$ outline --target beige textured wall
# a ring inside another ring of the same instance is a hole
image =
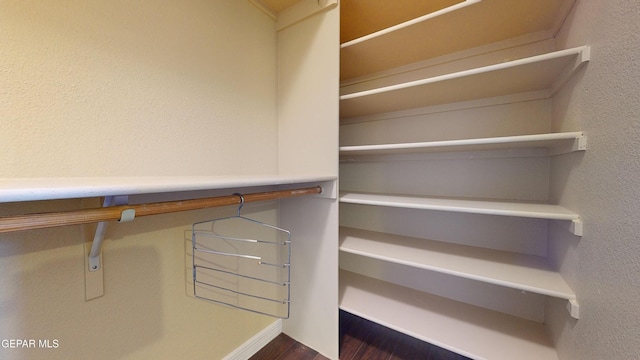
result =
[[[622,0],[610,1],[578,0],[557,40],[560,48],[589,44],[592,50],[592,61],[554,99],[556,130],[584,130],[588,137],[587,151],[583,154],[572,154],[559,157],[552,162],[552,198],[583,216],[585,231],[583,238],[574,237],[559,225],[551,232],[550,249],[569,284],[575,289],[580,306],[580,319],[576,321],[568,316],[561,301],[550,301],[547,319],[556,340],[560,359],[638,359],[640,352],[640,252],[640,221],[638,215],[640,211],[640,121],[640,70],[640,6],[639,2]]]
[[[189,283],[190,261],[185,255],[185,247],[190,246],[189,223],[234,214],[236,209],[220,208],[213,211],[209,210],[141,218],[129,223],[111,225],[103,248],[104,262],[104,296],[90,301],[84,301],[84,261],[81,229],[76,226],[1,235],[0,244],[0,340],[23,339],[58,341],[58,348],[7,348],[0,346],[0,358],[11,360],[35,359],[173,359],[188,357],[194,359],[221,359],[272,322],[271,318],[240,311],[194,299]],[[243,214],[270,222],[274,221],[273,203],[257,207],[250,204],[243,208]],[[79,206],[78,200],[37,203],[38,210],[49,211],[72,209]],[[32,204],[2,205],[0,213],[29,211],[33,209]]]
[[[202,175],[273,173],[277,172],[276,41],[272,21],[244,1],[223,0],[207,1],[15,1],[3,0],[0,4],[0,34],[2,54],[0,58],[0,170],[1,177]]]
[[[245,1],[233,0],[195,1],[4,1],[0,1],[0,177],[195,175],[226,175],[275,174],[278,170],[278,133],[276,107],[276,37],[273,21]],[[104,248],[105,266],[105,297],[84,302],[84,281],[83,230],[80,226],[0,235],[0,339],[58,340],[58,349],[8,349],[0,346],[0,359],[173,359],[177,358],[220,359],[274,320],[210,304],[189,297],[186,287],[185,232],[193,221],[233,214],[235,209],[224,209],[139,219],[132,223],[111,225]],[[70,209],[97,204],[96,200],[72,200],[0,205],[0,215]],[[266,204],[258,208],[246,207],[242,212],[274,221],[276,204]]]

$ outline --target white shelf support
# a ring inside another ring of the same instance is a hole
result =
[[[579,319],[579,305],[576,299],[570,299],[567,304],[566,308],[572,318],[577,319],[575,320]]]
[[[98,222],[90,252],[88,256],[89,271],[93,272],[98,271],[101,267],[101,262],[100,258],[102,246],[107,227],[108,222]],[[103,207],[118,206],[128,204],[128,196],[106,196],[103,203]],[[123,211],[119,222],[123,222],[132,221],[135,217],[135,209],[128,209]]]
[[[574,235],[582,237],[583,235],[583,221],[582,223],[581,219],[574,219],[576,220],[572,220],[572,222],[570,226],[570,230]]]
[[[585,151],[587,148],[587,138],[583,133],[581,136],[577,137],[575,142],[574,143],[574,150],[577,151]]]
[[[585,64],[590,61],[591,57],[590,46],[582,46],[580,51],[577,56],[571,64],[568,70],[562,73],[555,81],[552,85],[550,89],[550,94],[553,96],[572,75],[581,67]]]
[[[549,155],[552,156],[570,153],[573,152],[586,151],[587,147],[587,136],[582,132],[577,132],[575,136],[571,142],[554,147],[549,149]]]

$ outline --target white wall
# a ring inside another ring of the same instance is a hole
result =
[[[563,48],[586,44],[591,46],[592,60],[554,100],[555,128],[559,130],[581,129],[588,135],[588,150],[583,154],[575,154],[558,157],[552,163],[551,197],[582,215],[586,231],[582,238],[576,238],[558,226],[551,231],[550,248],[562,272],[576,292],[580,307],[580,320],[575,321],[568,317],[561,302],[553,301],[548,304],[547,318],[555,338],[560,359],[637,359],[640,353],[640,255],[640,222],[637,217],[640,212],[640,123],[638,119],[640,111],[640,5],[637,1],[578,1],[558,37],[558,47]]]
[[[339,53],[339,7],[332,7],[278,32],[278,107],[280,158],[279,168],[280,174],[310,175],[319,173],[327,176],[338,176],[338,105]],[[283,322],[283,332],[331,359],[338,359],[338,199],[324,199],[311,197],[281,201],[280,213],[282,224],[292,231],[292,289],[291,318]]]
[[[233,0],[156,2],[152,1],[0,1],[0,177],[196,175],[226,175],[277,174],[278,156],[276,37],[273,21],[246,1]],[[152,359],[173,358],[220,359],[274,320],[189,298],[186,284],[185,234],[192,222],[235,213],[235,209],[223,208],[215,211],[202,211],[140,219],[132,223],[111,225],[104,248],[105,297],[84,302],[84,234],[81,226],[0,235],[0,339],[59,340],[58,349],[0,349],[0,359]],[[1,204],[0,215],[62,210],[97,205],[97,199],[10,204]],[[273,221],[277,204],[271,203],[256,207],[246,206],[242,213]]]
[[[281,174],[305,175],[318,173],[337,176],[338,170],[338,119],[339,35],[339,7],[334,7],[314,15],[305,20],[278,32],[278,89],[279,151],[279,170]]]

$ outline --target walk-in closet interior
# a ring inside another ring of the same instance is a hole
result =
[[[574,1],[468,1],[414,2],[415,10],[407,4],[358,10],[367,3],[354,1],[354,10],[343,5],[341,36],[340,219],[340,308],[472,358],[501,359],[555,359],[557,354],[545,328],[545,303],[547,296],[565,302],[568,313],[559,315],[567,322],[579,318],[579,298],[561,275],[548,260],[548,239],[551,222],[557,223],[559,230],[580,238],[583,224],[580,213],[554,203],[550,196],[551,158],[561,156],[579,157],[587,148],[587,137],[580,127],[561,132],[554,129],[553,97],[591,60],[589,46],[559,48],[555,38]],[[403,11],[397,16],[414,22],[385,24],[386,14]],[[366,13],[373,20],[355,21]],[[436,8],[420,9],[428,3]],[[371,28],[356,28],[363,23]]]
[[[332,358],[338,358],[338,211],[336,178],[338,173],[339,13],[336,3],[302,2],[287,15],[269,14],[247,0],[186,1],[0,2],[0,114],[0,202],[3,230],[0,236],[0,359],[246,359],[282,331]],[[61,225],[72,220],[80,224],[14,231],[24,224]],[[290,246],[268,243],[286,243],[285,231],[275,231],[272,226],[290,232]],[[256,247],[231,238],[258,240]],[[28,214],[65,212],[48,218]],[[256,282],[251,276],[282,284]],[[305,195],[297,189],[321,189]],[[88,218],[106,222],[82,224]],[[238,255],[225,257],[208,251]]]
[[[580,186],[597,171],[594,164],[603,154],[588,155],[603,150],[602,128],[617,126],[585,109],[593,109],[593,79],[602,68],[603,55],[619,69],[629,65],[623,59],[607,57],[596,35],[585,36],[585,32],[615,31],[598,22],[619,4],[591,1],[555,0],[532,1],[470,0],[374,2],[344,0],[341,9],[340,192],[340,309],[474,359],[563,359],[634,358],[626,350],[614,355],[582,338],[585,327],[597,326],[605,338],[616,338],[617,327],[594,325],[592,319],[604,316],[584,289],[593,286],[599,294],[604,285],[586,269],[593,269],[587,243],[608,241],[609,235],[593,238],[604,214],[594,210],[595,183]],[[639,35],[628,28],[619,41]],[[637,15],[639,6],[626,6]],[[629,187],[618,196],[630,196]],[[634,260],[640,260],[635,244]]]
[[[48,1],[0,1],[0,359],[248,359],[281,333],[331,359],[340,359],[340,313],[370,321],[472,359],[636,359],[640,353],[640,255],[638,121],[640,110],[640,4],[622,0],[368,0]]]

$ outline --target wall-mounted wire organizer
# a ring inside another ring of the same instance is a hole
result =
[[[252,219],[241,216],[240,211],[244,202],[243,196],[238,194],[242,201],[235,216],[194,223],[192,227],[192,251],[194,295],[198,298],[240,309],[284,319],[289,318],[290,304],[290,271],[291,233],[287,230]]]

